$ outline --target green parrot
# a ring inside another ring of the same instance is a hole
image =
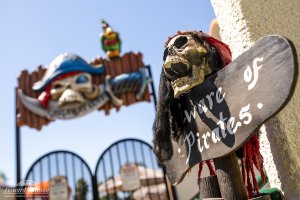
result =
[[[103,32],[100,36],[102,48],[106,54],[110,59],[112,59],[120,57],[121,47],[121,41],[119,37],[119,33],[114,31],[113,30],[104,20],[102,20],[102,24]]]

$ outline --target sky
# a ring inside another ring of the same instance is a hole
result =
[[[9,185],[16,185],[15,130],[15,98],[14,89],[17,85],[17,78],[22,70],[34,71],[39,64],[46,66],[58,55],[65,52],[74,53],[89,61],[98,56],[104,56],[99,40],[99,35],[102,31],[100,19],[105,19],[120,35],[122,42],[122,53],[131,52],[142,52],[144,64],[152,66],[154,84],[157,91],[162,63],[164,44],[168,37],[174,35],[177,30],[201,30],[208,33],[210,23],[215,17],[210,1],[188,0],[184,1],[166,0],[162,1],[156,0],[148,1],[134,0],[112,1],[88,0],[84,1],[58,0],[45,1],[31,0],[22,1],[12,0],[2,0],[0,4],[0,66],[2,71],[0,81],[1,94],[0,113],[0,170],[7,175]],[[102,152],[115,141],[126,138],[137,138],[152,143],[152,125],[155,113],[153,103],[144,102],[121,108],[120,112],[112,111],[108,117],[102,112],[97,111],[83,117],[71,120],[58,120],[44,127],[40,132],[25,126],[21,128],[22,179],[36,159],[53,150],[67,150],[79,154],[88,164],[93,172],[95,169],[96,163]]]

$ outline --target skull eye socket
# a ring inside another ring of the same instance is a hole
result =
[[[84,75],[79,75],[81,76],[78,76],[76,80],[76,84],[83,84],[88,82],[89,80],[89,78],[88,77]]]
[[[52,87],[54,89],[60,89],[64,86],[63,85],[59,83],[55,83]]]
[[[168,55],[169,48],[165,48],[163,57],[163,61],[165,61],[165,60]]]
[[[183,36],[181,36],[175,40],[174,45],[176,48],[180,48],[185,45],[188,41],[187,37]]]

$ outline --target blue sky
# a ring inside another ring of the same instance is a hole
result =
[[[210,23],[215,16],[210,1],[189,0],[185,1],[158,0],[146,1],[131,0],[115,1],[100,1],[92,0],[82,1],[54,0],[48,1],[28,0],[24,1],[9,0],[0,2],[0,52],[2,76],[0,80],[1,93],[0,114],[0,170],[6,174],[10,185],[15,185],[15,120],[14,89],[17,83],[17,78],[21,70],[26,69],[32,72],[40,63],[44,66],[48,64],[58,55],[65,52],[76,53],[88,61],[99,55],[105,56],[101,50],[98,36],[101,31],[100,19],[105,19],[115,30],[119,31],[123,43],[122,52],[142,52],[144,56],[144,63],[151,65],[155,84],[157,90],[162,62],[163,47],[167,37],[172,35],[179,30],[202,30],[207,33]],[[60,149],[72,151],[83,157],[94,172],[97,160],[105,148],[117,140],[130,137],[141,139],[150,143],[152,139],[152,125],[154,117],[154,108],[152,103],[138,103],[127,108],[123,107],[119,113],[112,111],[110,116],[105,116],[103,112],[96,112],[78,119],[63,121],[57,121],[48,125],[39,131],[25,127],[21,127],[22,139],[22,177],[24,177],[29,167],[37,158],[50,151]]]

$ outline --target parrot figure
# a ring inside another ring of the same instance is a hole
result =
[[[100,37],[102,48],[106,54],[110,59],[119,58],[121,50],[121,41],[119,37],[119,33],[114,31],[110,26],[108,26],[110,25],[103,20],[101,21],[102,25],[103,32],[100,36]]]

